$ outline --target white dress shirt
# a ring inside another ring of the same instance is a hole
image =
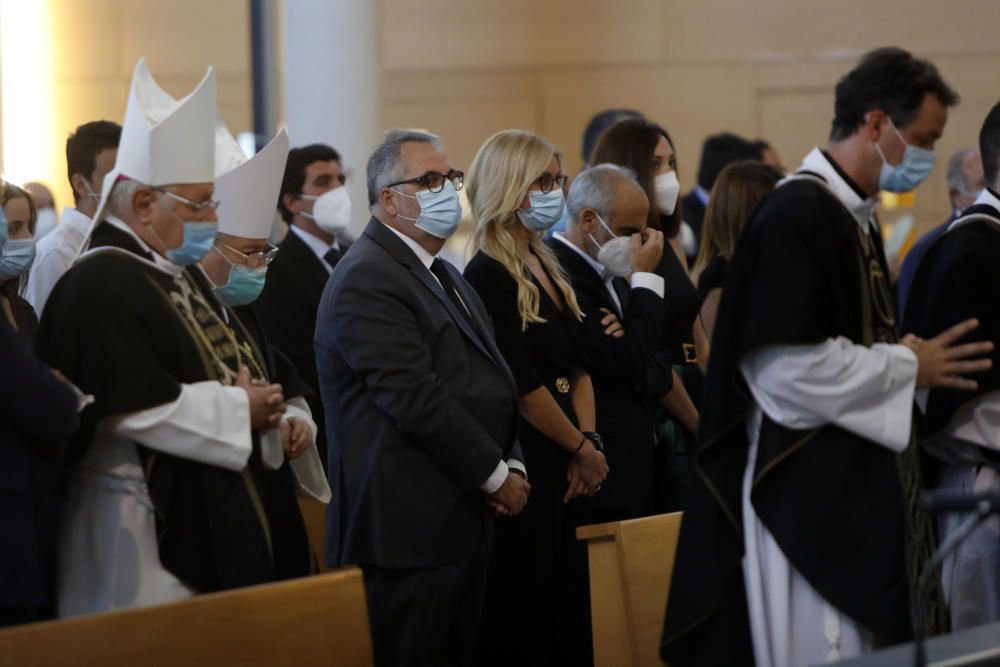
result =
[[[73,264],[91,226],[91,218],[74,208],[65,207],[60,224],[37,242],[35,259],[30,272],[24,295],[40,318],[51,291],[62,276]]]
[[[333,268],[326,260],[325,255],[332,249],[340,249],[339,241],[336,238],[332,245],[327,244],[321,239],[293,224],[289,226],[290,231],[298,236],[312,251],[320,261],[328,273],[332,273]]]
[[[480,486],[481,490],[488,494],[496,492],[503,484],[511,468],[519,471],[527,477],[526,468],[522,462],[513,458],[506,461],[500,460],[492,474]],[[414,240],[404,235],[390,226],[384,226],[406,244],[419,260],[429,271],[435,257]],[[431,272],[438,284],[440,283],[436,276]]]

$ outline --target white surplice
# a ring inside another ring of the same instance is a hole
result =
[[[871,649],[871,634],[824,600],[788,560],[753,508],[750,493],[763,414],[786,428],[809,429],[832,424],[899,453],[909,444],[917,364],[915,354],[903,345],[876,344],[869,348],[840,337],[811,345],[777,345],[758,348],[741,360],[740,368],[757,406],[746,427],[750,446],[744,477],[742,499],[745,554],[743,565],[755,660],[758,667],[780,667],[818,664],[859,655]],[[830,190],[849,208],[865,233],[870,233],[870,219],[875,203],[858,196],[817,148],[806,159],[802,168],[823,175]]]
[[[165,603],[187,598],[195,593],[164,568],[159,557],[154,509],[136,444],[171,455],[238,472],[245,469],[253,448],[249,399],[245,391],[213,380],[181,385],[180,395],[174,401],[137,412],[101,419],[85,455],[69,474],[68,497],[61,525],[57,557],[57,615],[64,617]],[[314,445],[291,463],[300,495],[328,502],[331,495]],[[285,418],[300,417],[309,426],[314,444],[317,427],[302,397],[290,399]],[[279,440],[265,433],[261,449],[271,468],[280,466],[284,459]],[[174,274],[182,269],[153,253],[153,260],[136,259],[158,270]],[[148,246],[121,221],[110,217],[110,224],[130,234],[146,250]]]

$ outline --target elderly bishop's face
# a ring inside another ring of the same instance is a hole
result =
[[[162,242],[165,250],[180,248],[184,241],[184,223],[193,222],[206,222],[217,223],[216,211],[210,206],[197,206],[211,201],[214,190],[214,183],[203,183],[201,184],[185,184],[162,186],[157,201],[158,212],[152,225],[157,235]]]

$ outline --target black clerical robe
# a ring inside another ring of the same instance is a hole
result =
[[[165,269],[122,223],[102,222],[94,232],[91,249],[55,286],[37,337],[40,356],[96,401],[82,414],[81,427],[69,450],[69,465],[101,460],[95,449],[107,440],[108,418],[137,413],[179,400],[183,387],[213,381],[230,386],[242,364],[249,367],[253,376],[270,380],[275,371],[256,340],[232,312],[224,311],[198,267],[177,271]],[[142,480],[105,479],[153,505],[156,545],[161,566],[192,592],[210,592],[310,573],[311,563],[307,539],[286,464],[281,470],[269,471],[262,466],[259,434],[253,431],[250,458],[226,469],[177,454],[185,446],[200,448],[198,442],[134,444],[142,469]],[[84,464],[70,470],[70,485],[95,472]],[[80,562],[78,568],[94,567],[96,580],[105,574],[106,562]],[[131,605],[128,600],[94,601],[109,608]],[[112,558],[123,558],[121,551],[98,552]],[[142,567],[135,586],[142,588]],[[113,472],[114,466],[95,474]]]
[[[829,190],[823,176],[805,173],[768,196],[749,223],[734,253],[719,310],[694,462],[694,477],[682,528],[665,621],[662,656],[673,665],[754,664],[742,562],[745,553],[742,492],[749,447],[747,422],[756,407],[739,367],[752,351],[771,345],[819,344],[839,336],[861,346],[897,341],[887,269],[877,227],[871,223],[867,235],[852,212]],[[791,430],[763,415],[750,495],[753,508],[790,563],[827,602],[874,635],[876,644],[903,641],[910,636],[909,596],[916,568],[932,546],[929,521],[914,519],[918,479],[912,446],[902,455],[831,424],[808,430]]]

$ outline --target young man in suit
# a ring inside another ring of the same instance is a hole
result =
[[[651,514],[654,457],[656,442],[656,406],[643,390],[645,376],[659,348],[669,314],[663,303],[664,279],[653,273],[663,253],[663,233],[646,227],[649,202],[642,188],[626,170],[608,163],[585,170],[575,178],[568,195],[569,223],[565,232],[555,234],[549,244],[572,283],[579,304],[585,315],[581,328],[581,339],[587,361],[586,368],[593,382],[597,409],[597,430],[602,435],[609,464],[616,472],[607,479],[593,501],[594,522],[622,520]]]
[[[438,137],[420,132],[393,129],[375,149],[367,166],[368,201],[374,218],[333,273],[320,304],[315,340],[320,386],[328,428],[328,475],[334,496],[328,511],[326,554],[330,565],[359,564],[364,572],[375,658],[378,665],[469,665],[482,607],[494,514],[517,514],[527,502],[528,486],[517,439],[518,399],[514,380],[494,342],[490,320],[478,296],[452,265],[434,257],[458,226],[462,211],[456,191],[464,176],[451,168]]]
[[[325,429],[312,342],[317,312],[324,287],[333,269],[346,250],[337,235],[347,231],[350,215],[350,201],[339,208],[341,215],[334,223],[316,215],[320,197],[346,197],[345,178],[340,155],[334,148],[322,144],[315,144],[290,150],[279,195],[278,210],[289,227],[289,231],[268,271],[268,278],[260,296],[252,307],[271,343],[291,361],[298,373],[314,391],[308,402],[318,428],[316,441],[325,466]]]

